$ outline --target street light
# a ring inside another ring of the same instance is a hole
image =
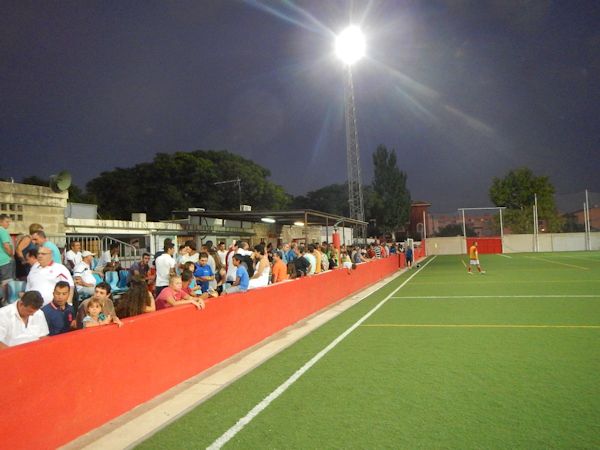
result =
[[[336,54],[346,66],[347,79],[345,89],[346,136],[347,152],[347,169],[350,217],[357,220],[364,221],[364,205],[360,167],[359,149],[357,127],[355,102],[351,66],[362,58],[365,54],[365,42],[364,35],[357,26],[351,25],[340,33],[336,39],[335,46]],[[359,226],[359,237],[366,238],[366,230],[364,226]]]
[[[352,25],[341,32],[339,36],[337,36],[335,46],[337,56],[347,65],[351,65],[361,59],[365,54],[365,41],[364,36],[360,29],[356,26]]]

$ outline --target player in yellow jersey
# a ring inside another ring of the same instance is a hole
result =
[[[478,257],[478,249],[477,251],[478,243],[474,242],[472,246],[470,247],[469,252],[470,263],[468,267],[468,272],[469,274],[473,274],[472,270],[472,266],[476,266],[479,273],[486,273],[481,268]]]

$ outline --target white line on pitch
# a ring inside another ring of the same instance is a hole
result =
[[[433,258],[425,263],[397,288],[333,341],[310,360],[270,394],[266,397],[251,410],[233,426],[211,444],[206,450],[213,450],[220,449],[275,400],[282,394],[315,364],[334,348],[353,331],[372,315],[391,298],[397,292],[432,261],[437,257],[433,255]]]
[[[512,257],[504,254],[500,254],[498,255],[506,258],[512,259]]]
[[[492,295],[458,296],[447,296],[395,296],[391,298],[398,299],[464,299],[487,298],[600,298],[600,295]]]

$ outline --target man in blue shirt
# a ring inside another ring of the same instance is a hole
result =
[[[49,335],[55,335],[67,332],[76,328],[76,324],[75,320],[76,316],[72,305],[66,303],[69,297],[70,289],[69,283],[65,281],[58,281],[53,292],[53,300],[41,309],[45,316],[49,330]]]
[[[209,282],[215,279],[212,269],[208,263],[208,254],[202,251],[199,256],[199,262],[195,264],[195,268],[194,275],[203,293],[208,292],[209,288]]]
[[[241,254],[234,255],[232,260],[233,264],[236,268],[236,280],[233,282],[232,286],[225,291],[224,294],[229,294],[239,292],[245,292],[248,290],[249,282],[249,277],[246,267],[242,264],[243,258]]]
[[[54,263],[62,264],[62,259],[61,254],[57,246],[53,242],[49,241],[44,231],[42,230],[38,230],[32,234],[32,241],[39,247],[37,248],[44,247],[49,248],[52,252],[52,259]]]

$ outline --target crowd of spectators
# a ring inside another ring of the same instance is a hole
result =
[[[82,250],[81,242],[73,240],[64,254],[47,237],[41,224],[31,224],[28,235],[19,236],[14,245],[7,231],[10,218],[2,213],[0,217],[0,273],[3,291],[11,280],[16,278],[26,281],[24,293],[15,301],[0,308],[0,348],[32,341],[48,335],[52,336],[78,329],[114,324],[123,326],[121,319],[168,308],[191,305],[202,311],[211,299],[259,288],[340,268],[352,272],[356,265],[373,259],[384,258],[401,250],[396,244],[374,242],[366,246],[350,246],[342,245],[339,249],[326,242],[305,245],[295,242],[276,245],[260,243],[252,248],[246,241],[234,241],[228,248],[223,241],[216,245],[207,240],[198,251],[195,241],[187,240],[177,251],[171,239],[165,240],[163,249],[155,254],[153,262],[150,254],[145,253],[127,269],[121,268],[118,245],[113,245],[94,263],[97,255],[88,250]],[[117,294],[104,278],[108,271],[118,271],[120,277],[127,277],[127,288]],[[4,291],[2,302],[9,297]]]

